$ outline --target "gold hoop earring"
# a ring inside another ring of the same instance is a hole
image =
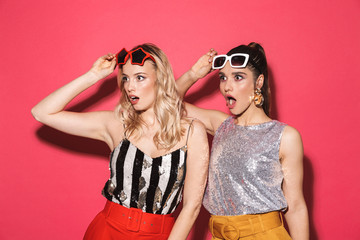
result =
[[[261,90],[260,88],[256,88],[255,91],[254,102],[256,107],[261,107],[263,105],[264,99],[263,94],[262,96]]]

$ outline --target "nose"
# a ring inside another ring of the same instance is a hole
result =
[[[232,89],[233,88],[231,80],[228,80],[224,82],[224,91],[226,92],[230,92]]]
[[[130,79],[128,82],[127,86],[127,90],[128,92],[132,92],[135,91],[136,87],[135,81],[134,81]]]

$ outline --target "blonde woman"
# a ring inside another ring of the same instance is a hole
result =
[[[189,232],[199,212],[207,177],[208,157],[208,146],[206,132],[200,121],[186,118],[182,102],[177,92],[173,72],[165,54],[153,44],[144,44],[133,48],[131,51],[121,50],[117,55],[109,54],[99,58],[88,72],[52,93],[37,104],[32,110],[33,116],[39,121],[49,126],[70,134],[96,139],[106,142],[111,150],[110,165],[110,177],[103,188],[103,195],[107,200],[104,210],[99,213],[88,227],[84,239],[186,239]],[[76,96],[113,72],[117,65],[119,68],[117,78],[122,93],[119,106],[113,111],[104,111],[77,113],[64,110],[65,106]],[[176,221],[172,215],[182,198],[183,191],[183,207]]]

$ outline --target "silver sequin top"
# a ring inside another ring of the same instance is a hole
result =
[[[283,194],[281,186],[283,179],[283,174],[281,164],[279,161],[279,154],[280,142],[283,130],[286,125],[275,120],[258,125],[248,126],[235,125],[233,117],[228,117],[216,131],[213,141],[210,161],[208,185],[206,189],[203,203],[206,209],[213,215],[221,215],[225,216],[234,215],[254,214],[286,209],[287,203]]]

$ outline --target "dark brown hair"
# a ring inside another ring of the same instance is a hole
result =
[[[266,115],[270,116],[270,88],[269,84],[268,73],[267,62],[264,49],[260,44],[253,42],[249,43],[251,44],[245,45],[241,45],[230,50],[227,54],[229,56],[235,53],[245,53],[249,54],[249,61],[247,67],[253,72],[254,76],[254,87],[255,89],[257,79],[262,73],[264,76],[263,86],[261,87],[261,91],[264,98],[264,102],[262,107]]]

